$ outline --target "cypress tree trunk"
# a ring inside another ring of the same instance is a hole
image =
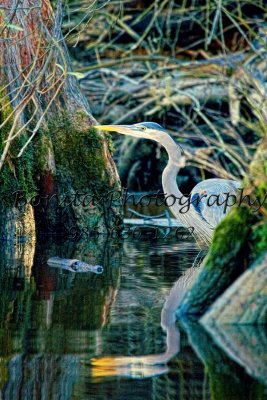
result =
[[[109,141],[96,132],[91,128],[95,123],[87,101],[80,89],[76,76],[72,71],[69,57],[61,31],[62,8],[59,0],[55,14],[48,0],[44,0],[38,3],[27,0],[15,2],[11,0],[3,0],[1,4],[0,25],[0,62],[2,67],[0,71],[0,114],[1,132],[0,149],[2,154],[0,165],[1,200],[5,198],[1,208],[1,235],[11,240],[17,233],[15,219],[8,218],[20,209],[20,218],[26,218],[34,234],[34,224],[39,231],[68,234],[84,231],[87,235],[94,228],[104,231],[112,227],[121,225],[120,210],[107,201],[107,194],[119,189],[119,179],[109,149]],[[27,231],[23,230],[20,234],[26,235]],[[30,207],[35,212],[28,212]]]

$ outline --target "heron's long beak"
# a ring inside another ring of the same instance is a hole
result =
[[[139,128],[134,125],[97,125],[93,127],[96,128],[94,129],[111,132],[116,132],[122,134],[135,136],[135,134],[139,132]]]

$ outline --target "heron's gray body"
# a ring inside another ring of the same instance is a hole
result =
[[[241,187],[239,182],[233,180],[221,179],[214,178],[205,180],[197,184],[194,188],[191,193],[191,199],[196,194],[200,194],[202,197],[200,201],[200,206],[201,214],[206,221],[210,224],[213,229],[218,225],[227,212],[229,212],[232,206],[234,206],[234,199],[229,196],[236,196],[237,190]],[[226,207],[227,197],[229,200],[229,207]],[[202,195],[204,191],[205,193]],[[216,204],[220,204],[219,206]]]
[[[185,159],[183,151],[180,145],[173,140],[166,130],[157,123],[149,122],[145,122],[132,125],[116,125],[96,126],[97,129],[112,131],[139,138],[145,138],[156,141],[162,145],[167,151],[169,158],[168,163],[162,174],[162,184],[166,199],[171,198],[175,199],[169,207],[176,218],[182,222],[185,226],[194,228],[193,234],[196,238],[209,243],[211,241],[214,229],[225,215],[231,208],[227,208],[223,205],[217,205],[224,203],[228,196],[235,195],[240,187],[240,183],[234,180],[218,179],[208,179],[197,184],[191,192],[191,198],[199,198],[199,202],[193,203],[189,208],[176,199],[184,198],[178,187],[176,178],[179,171],[185,164]],[[214,195],[214,201],[207,202],[210,197]],[[216,201],[215,196],[219,199]]]

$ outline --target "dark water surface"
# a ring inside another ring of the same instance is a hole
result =
[[[182,276],[191,276],[192,265],[198,266],[200,258],[199,251],[193,242],[162,239],[155,241],[129,238],[122,241],[86,240],[78,243],[66,242],[60,244],[44,243],[35,246],[25,245],[1,249],[0,290],[0,399],[88,399],[92,400],[113,399],[119,400],[194,399],[234,400],[243,399],[267,399],[267,341],[265,328],[228,326],[215,333],[207,333],[198,323],[175,323],[174,311],[185,285]],[[47,259],[53,256],[79,259],[91,264],[98,264],[104,266],[104,272],[99,275],[89,272],[80,274],[47,266]]]

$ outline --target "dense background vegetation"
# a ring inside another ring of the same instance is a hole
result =
[[[89,99],[93,113],[100,123],[129,123],[152,120],[165,126],[181,143],[187,153],[187,166],[181,173],[180,183],[185,192],[189,192],[193,184],[201,179],[213,176],[240,179],[247,175],[252,158],[262,136],[266,135],[267,108],[265,99],[266,79],[266,19],[267,7],[264,1],[197,0],[127,1],[68,1],[65,11],[64,31],[82,87]],[[156,144],[145,141],[134,141],[130,138],[115,137],[115,156],[123,185],[135,190],[152,190],[159,187],[165,154]]]

